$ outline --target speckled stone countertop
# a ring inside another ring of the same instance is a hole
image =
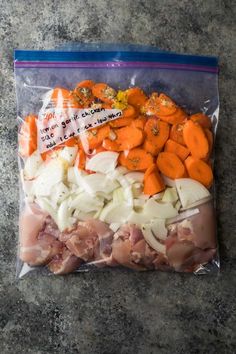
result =
[[[236,353],[236,313],[235,306],[236,272],[236,213],[235,195],[236,155],[235,151],[236,105],[235,93],[236,81],[236,27],[235,23],[236,3],[232,0],[172,0],[144,1],[66,0],[11,1],[1,0],[0,5],[0,180],[0,215],[1,231],[0,254],[0,329],[0,352],[4,354],[27,353],[109,354],[138,353],[157,354]],[[41,49],[53,47],[68,41],[137,43],[158,46],[163,49],[182,52],[220,55],[221,64],[220,79],[220,99],[221,103],[220,120],[216,145],[217,214],[222,267],[221,275],[215,276],[197,276],[156,272],[140,273],[110,270],[102,272],[72,275],[65,277],[44,277],[35,272],[19,281],[15,282],[15,266],[17,231],[18,197],[18,174],[16,154],[16,107],[13,70],[13,48]]]

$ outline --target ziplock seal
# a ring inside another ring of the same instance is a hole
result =
[[[168,53],[138,52],[74,52],[52,51],[35,51],[15,50],[15,67],[18,68],[132,68],[136,68],[140,67],[153,69],[154,68],[160,69],[181,70],[200,71],[214,73],[218,73],[218,61],[217,57],[199,56],[185,55]]]

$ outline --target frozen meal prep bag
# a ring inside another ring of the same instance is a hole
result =
[[[189,272],[203,274],[216,271],[219,267],[214,206],[214,144],[219,112],[218,81],[218,60],[214,57],[185,55],[155,50],[134,49],[116,51],[97,46],[90,49],[37,51],[15,50],[15,73],[17,100],[18,152],[20,183],[19,245],[18,250],[17,274],[18,278],[37,268],[56,274],[63,274],[106,267],[126,267],[137,271],[154,270]]]

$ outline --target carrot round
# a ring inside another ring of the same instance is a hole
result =
[[[208,154],[206,158],[207,160],[209,159],[212,152],[213,146],[213,134],[210,130],[206,128],[205,130],[204,128],[204,132],[208,141],[209,146],[209,150]]]
[[[152,154],[153,156],[157,156],[161,149],[161,148],[157,146],[152,142],[147,139],[145,139],[143,146],[143,147],[147,152]]]
[[[123,117],[119,118],[109,122],[109,125],[114,128],[117,128],[129,125],[132,123],[133,119],[132,117]]]
[[[143,171],[145,170],[153,164],[153,158],[151,154],[147,153],[144,149],[140,148],[135,148],[131,150],[128,153],[122,152],[119,157],[119,164],[131,170],[138,170]]]
[[[125,127],[123,127],[119,129],[117,129],[113,131],[109,134],[110,139],[109,139],[107,138],[103,145],[106,149],[110,150],[114,149],[114,151],[120,151],[129,150],[134,148],[142,144],[143,140],[143,134],[141,130],[137,128],[129,126]]]
[[[102,146],[105,150],[118,152],[120,151],[119,143],[118,145],[116,141],[113,141],[108,138],[104,139],[102,143]]]
[[[169,136],[169,125],[165,122],[160,121],[159,119],[153,118],[149,118],[146,123],[145,126],[144,130],[146,134],[148,140],[153,143],[153,145],[160,148],[163,147]]]
[[[82,87],[89,88],[91,89],[95,84],[95,82],[91,80],[84,80],[80,82],[75,86],[78,87]]]
[[[170,139],[168,139],[165,145],[165,147],[164,151],[169,152],[175,153],[183,162],[186,159],[190,152],[187,148],[181,145]]]
[[[96,84],[91,80],[86,80],[77,84],[77,85],[72,94],[74,98],[81,108],[85,108],[89,107],[92,102],[94,101],[94,97],[92,93],[92,87]]]
[[[87,143],[88,143],[89,149],[94,149],[100,145],[101,145],[103,140],[109,136],[110,130],[110,126],[106,124],[106,125],[103,126],[99,128],[95,129],[88,130],[86,133]]]
[[[125,118],[135,118],[137,114],[137,113],[134,107],[130,105],[128,105],[127,108],[124,109],[122,113],[122,116]]]
[[[143,130],[147,121],[147,119],[143,116],[139,116],[139,117],[131,121],[133,122],[130,124],[134,127],[138,128],[142,130]]]
[[[178,106],[175,103],[171,98],[166,95],[162,93],[158,96],[159,95],[155,92],[154,92],[149,99],[145,104],[143,108],[144,112],[149,115],[155,115],[162,120],[170,124],[176,124],[184,122],[187,117],[187,114]]]
[[[137,128],[129,126],[128,127],[124,127],[116,130],[117,138],[115,141],[119,144],[120,148],[120,151],[129,150],[134,148],[142,144],[143,140],[143,134],[141,130]]]
[[[183,178],[186,174],[185,168],[182,162],[178,156],[176,154],[168,152],[160,152],[157,158],[157,165],[160,171],[166,176],[172,179]]]
[[[37,116],[33,115],[28,115],[24,120],[23,124],[20,129],[18,137],[19,147],[19,154],[23,157],[27,157],[31,155],[37,148],[37,123],[36,125],[37,120]]]
[[[211,121],[210,118],[206,115],[202,113],[197,113],[195,114],[190,116],[190,119],[195,123],[201,124],[202,128],[206,128],[210,129],[212,124],[211,125]]]
[[[189,156],[185,161],[185,165],[187,170],[190,177],[191,178],[198,181],[208,188],[212,185],[213,179],[213,174],[210,165],[203,161],[195,158],[191,156]]]
[[[184,124],[175,124],[171,126],[170,135],[170,139],[171,139],[178,143],[182,145],[186,145],[185,144],[183,137],[183,130]]]
[[[186,145],[190,151],[193,156],[200,159],[202,158],[206,158],[209,152],[209,146],[208,141],[204,132],[204,131],[200,125],[196,124],[191,120],[188,120],[185,124],[183,130],[183,137]]]
[[[126,90],[127,95],[128,103],[139,109],[141,105],[142,107],[148,99],[144,92],[138,87],[133,87],[135,88],[130,88]]]
[[[92,88],[92,92],[94,96],[104,102],[109,104],[113,103],[114,99],[116,95],[116,91],[105,83],[96,83]]]
[[[144,194],[151,195],[153,195],[160,192],[165,189],[165,185],[159,173],[155,164],[153,164],[147,169],[144,175],[144,191],[143,189]]]

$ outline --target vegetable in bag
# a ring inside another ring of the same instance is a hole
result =
[[[15,67],[19,122],[18,145],[22,200],[20,211],[20,231],[18,275],[25,274],[26,270],[41,266],[56,274],[62,274],[99,267],[115,267],[122,266],[135,270],[172,270],[184,272],[203,273],[219,267],[217,252],[216,233],[213,201],[213,145],[218,116],[217,58],[181,55],[162,52],[100,52],[20,51],[15,51]],[[23,86],[26,81],[31,82],[31,86]]]

